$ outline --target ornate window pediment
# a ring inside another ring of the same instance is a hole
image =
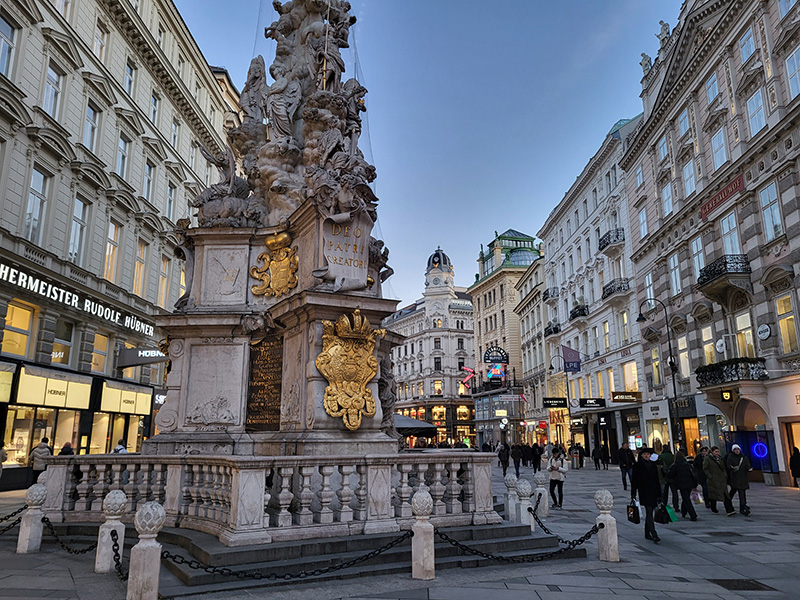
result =
[[[142,135],[144,132],[144,128],[141,120],[137,114],[133,111],[119,107],[116,107],[115,111],[119,120],[130,130],[138,136]]]
[[[77,176],[79,180],[86,181],[92,186],[103,191],[111,187],[111,182],[104,169],[100,166],[92,162],[84,162],[76,161],[71,165],[73,171]]]
[[[703,131],[709,131],[715,129],[724,123],[728,112],[728,106],[723,105],[718,99],[712,106],[706,119],[703,125]]]
[[[761,279],[762,285],[772,293],[779,293],[794,288],[794,282],[795,276],[793,268],[790,264],[778,264],[772,266],[767,269]]]
[[[186,173],[183,167],[180,162],[174,161],[165,161],[164,164],[168,170],[174,174],[182,183],[186,178]]]
[[[43,17],[34,0],[10,0],[10,4],[13,6],[29,20],[31,25],[35,25],[43,21]]]
[[[50,47],[58,53],[60,57],[67,61],[73,69],[78,69],[84,66],[76,44],[72,38],[49,27],[43,27],[42,32]]]
[[[783,27],[781,33],[775,42],[773,49],[773,54],[779,58],[793,49],[796,44],[798,36],[800,33],[800,14],[796,10]]]
[[[737,95],[745,97],[749,96],[757,86],[763,85],[764,81],[764,74],[763,65],[760,59],[750,64],[744,72],[736,89]]]
[[[106,78],[90,72],[82,72],[82,75],[86,86],[91,88],[99,99],[108,107],[113,106],[117,101],[116,95],[114,94],[112,86],[109,83]]]
[[[26,130],[29,138],[33,141],[37,148],[44,148],[61,161],[71,162],[76,159],[75,153],[64,132],[48,127],[29,126]]]
[[[693,155],[694,151],[694,141],[689,132],[681,138],[677,151],[677,157],[681,160],[685,162],[685,159]]]
[[[163,229],[161,219],[153,212],[148,211],[135,214],[136,221],[142,225],[142,227],[156,233],[161,232]]]
[[[142,140],[146,148],[150,150],[160,161],[164,161],[167,155],[166,151],[166,147],[158,138],[148,137],[143,137]]]
[[[14,130],[32,123],[32,118],[27,108],[20,100],[26,97],[13,83],[4,76],[0,74],[0,116],[4,117],[10,124]]]

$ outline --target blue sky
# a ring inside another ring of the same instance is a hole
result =
[[[366,122],[360,145],[379,173],[374,188],[380,200],[378,232],[390,250],[390,264],[395,271],[383,294],[408,304],[422,295],[426,258],[440,245],[454,263],[456,285],[468,286],[476,279],[478,250],[493,239],[494,232],[513,228],[534,236],[617,120],[641,113],[641,52],[656,58],[660,18],[674,26],[683,0],[350,0],[358,20],[351,35],[351,51],[343,50],[349,77],[356,70],[359,81],[368,88]],[[270,0],[174,0],[209,64],[226,67],[240,89],[253,54],[263,54],[268,66],[274,57],[274,43],[263,38],[263,30],[276,16]]]

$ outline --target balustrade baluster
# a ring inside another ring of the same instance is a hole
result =
[[[90,474],[91,464],[87,463],[83,463],[79,465],[80,475],[80,483],[77,484],[76,489],[78,497],[75,504],[75,509],[79,511],[86,511],[90,510],[91,506],[90,494],[94,485],[90,480]]]
[[[128,511],[135,513],[137,509],[138,499],[137,477],[139,465],[132,463],[126,465],[126,471],[122,474],[124,483],[122,488],[126,495],[128,500]]]
[[[338,499],[340,504],[339,508],[335,512],[335,520],[339,522],[351,522],[353,519],[353,510],[350,506],[350,502],[354,496],[352,488],[350,486],[350,477],[354,470],[353,465],[348,464],[337,467],[341,476],[341,488],[335,493]]]
[[[119,463],[115,463],[111,465],[111,480],[108,485],[109,491],[118,490],[124,491],[123,487],[122,474],[125,466]]]
[[[333,511],[329,506],[335,495],[331,487],[331,477],[336,467],[332,465],[324,465],[319,467],[322,478],[321,486],[317,494],[317,497],[320,503],[320,510],[314,517],[315,522],[324,524],[333,522]]]
[[[275,518],[276,527],[288,527],[292,525],[292,515],[289,511],[290,504],[294,498],[294,494],[290,490],[292,476],[294,471],[294,467],[279,467],[278,472],[280,479],[280,490],[276,499],[278,507],[278,512]]]
[[[355,520],[362,521],[367,520],[367,465],[362,463],[355,466],[359,479],[357,488],[355,492],[356,501],[357,500],[353,515]]]
[[[300,466],[298,469],[300,476],[300,487],[298,496],[299,504],[299,509],[295,516],[295,523],[298,525],[308,525],[314,523],[314,516],[310,508],[314,495],[311,489],[311,478],[315,471],[315,467],[311,466]]]
[[[193,470],[191,465],[184,465],[184,475],[181,492],[182,494],[182,503],[181,514],[190,515],[192,506],[192,490],[194,482],[194,477]]]
[[[444,468],[444,463],[437,462],[432,464],[432,482],[429,491],[434,501],[433,512],[434,515],[446,514],[446,507],[442,499],[446,488],[442,483],[442,480]]]
[[[454,514],[458,514],[462,512],[462,505],[459,499],[462,486],[458,482],[458,473],[460,466],[459,461],[453,461],[448,464],[448,481],[445,492],[445,504],[447,513]]]
[[[153,494],[153,500],[163,505],[165,503],[166,487],[166,483],[165,479],[166,475],[166,465],[159,463],[155,463],[153,466],[154,471]]]
[[[203,516],[203,505],[202,488],[204,483],[202,465],[198,464],[193,464],[192,469],[193,475],[192,498],[193,505],[191,514],[195,516]]]
[[[93,489],[90,495],[90,505],[99,511],[102,507],[102,502],[110,490],[112,475],[112,464],[93,464],[90,479]]]
[[[409,478],[413,465],[409,463],[399,463],[397,466],[399,472],[400,480],[396,490],[397,505],[395,507],[395,517],[411,517],[413,513],[410,501],[413,490],[409,483]]]
[[[208,518],[213,518],[214,503],[214,499],[212,495],[214,483],[214,474],[213,465],[201,465],[201,469],[203,480],[203,484],[200,490],[200,495],[203,501],[202,512],[200,516]]]
[[[138,490],[140,502],[143,503],[153,499],[152,478],[152,471],[153,467],[152,463],[147,462],[139,465],[139,481]]]
[[[462,495],[462,511],[470,513],[475,511],[476,506],[474,496],[474,464],[472,461],[468,461],[462,464],[462,481],[461,485]]]

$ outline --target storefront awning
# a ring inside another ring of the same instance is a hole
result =
[[[21,404],[83,410],[88,409],[89,405],[92,378],[69,372],[64,372],[27,365],[20,366],[19,386],[17,396],[17,402]]]
[[[110,381],[104,381],[100,408],[101,412],[136,414],[141,415],[149,415],[151,411],[153,389],[146,387]]]
[[[0,402],[6,403],[10,402],[11,388],[14,374],[16,370],[17,366],[15,363],[10,363],[0,362]]]

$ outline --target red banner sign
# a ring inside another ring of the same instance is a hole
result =
[[[743,175],[740,175],[731,182],[725,185],[722,189],[709,199],[706,203],[701,206],[701,217],[704,221],[712,211],[732,196],[744,189],[744,182]]]

